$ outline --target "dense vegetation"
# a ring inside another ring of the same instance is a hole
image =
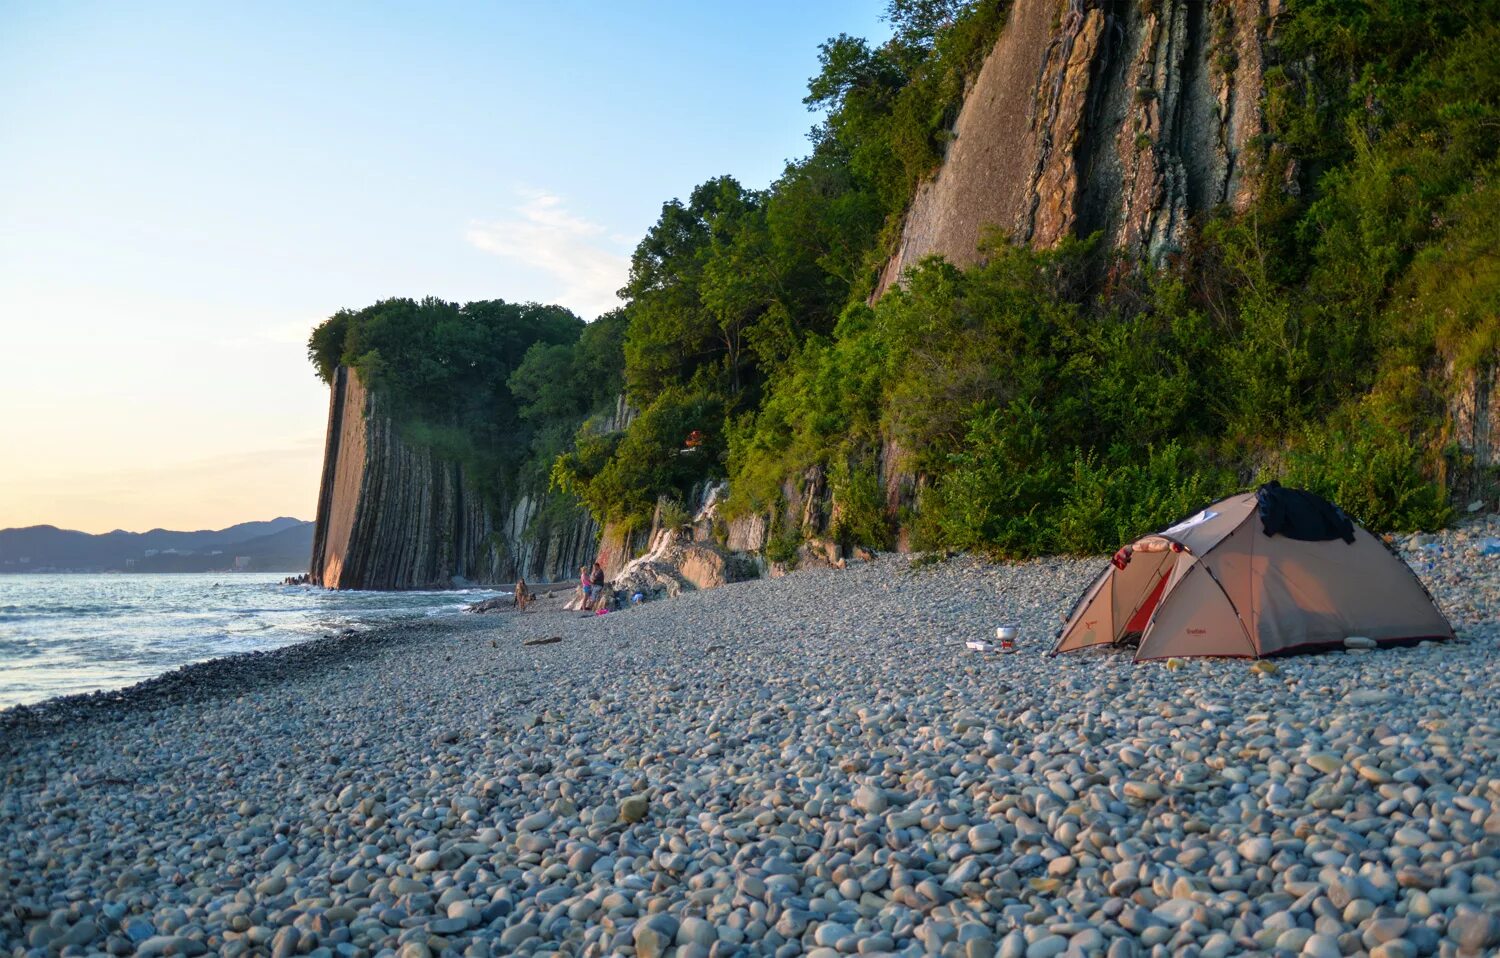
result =
[[[1494,479],[1467,462],[1443,427],[1454,391],[1500,352],[1500,157],[1500,22],[1493,0],[1294,0],[1277,20],[1258,169],[1267,182],[1253,210],[1208,216],[1181,252],[1156,269],[1112,262],[1112,252],[1085,238],[1042,252],[991,242],[987,264],[966,270],[930,260],[872,307],[865,303],[915,187],[936,166],[964,88],[1004,24],[1002,0],[892,0],[893,40],[879,48],[843,35],[826,43],[806,103],[823,115],[808,152],[764,191],[716,177],[669,204],[634,253],[624,309],[588,326],[540,307],[518,307],[533,324],[506,344],[473,378],[509,385],[449,406],[446,420],[413,407],[435,437],[450,423],[487,449],[525,441],[529,468],[579,497],[602,521],[643,523],[661,498],[681,497],[702,478],[729,477],[732,512],[770,512],[778,549],[809,532],[887,546],[900,523],[919,544],[1013,555],[1105,549],[1265,476],[1319,490],[1377,529],[1429,528],[1450,520],[1449,490],[1492,492]],[[425,339],[391,347],[368,331],[325,350],[317,339],[365,314],[338,314],[313,338],[315,360],[338,356],[386,378],[400,349],[411,348],[412,399],[446,395]],[[797,529],[781,518],[787,493],[809,475],[823,475],[836,501],[829,530]],[[604,431],[590,416],[620,387],[640,414],[622,434]],[[888,514],[884,469],[920,478],[899,515]],[[402,303],[401,309],[486,313],[484,307]],[[707,441],[689,455],[683,437],[697,429]]]
[[[461,305],[429,298],[384,300],[359,311],[341,310],[315,329],[308,344],[309,357],[326,382],[340,363],[355,369],[398,425],[405,439],[462,463],[480,488],[496,499],[519,486],[535,488],[587,415],[616,396],[621,385],[623,314],[613,312],[588,325],[563,307],[483,301]]]

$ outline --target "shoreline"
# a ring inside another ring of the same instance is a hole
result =
[[[118,719],[128,712],[146,712],[193,705],[265,682],[278,683],[296,680],[320,664],[352,665],[382,646],[422,641],[426,633],[464,630],[470,617],[457,615],[415,622],[383,623],[363,629],[347,628],[339,632],[274,648],[233,653],[182,665],[159,675],[116,689],[63,695],[28,704],[19,704],[0,709],[0,759],[19,732],[47,732],[67,723]]]
[[[567,955],[702,958],[736,955],[938,954],[963,958],[1075,952],[1122,957],[1178,952],[1413,955],[1500,946],[1500,729],[1500,561],[1479,554],[1490,526],[1402,543],[1461,636],[1454,644],[1284,657],[1267,674],[1240,660],[1188,659],[1175,669],[1100,650],[1047,659],[1056,625],[1103,560],[1045,559],[997,565],[962,557],[915,568],[905,556],[725,586],[600,617],[559,612],[500,613],[394,626],[193,665],[122,692],[54,702],[38,722],[0,724],[0,847],[9,847],[2,886],[17,906],[0,914],[0,954],[76,946],[118,954]],[[962,645],[1004,620],[1022,627],[1016,655],[974,655]]]

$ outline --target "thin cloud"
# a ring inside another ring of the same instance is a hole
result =
[[[497,221],[472,223],[465,237],[477,249],[521,264],[548,275],[559,284],[560,290],[548,297],[590,319],[619,305],[616,291],[626,283],[630,260],[622,251],[620,237],[610,234],[606,227],[568,211],[560,196],[541,191],[524,191],[525,201],[513,211],[513,217]]]

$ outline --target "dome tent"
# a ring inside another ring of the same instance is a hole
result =
[[[1454,637],[1451,627],[1410,568],[1380,540],[1318,497],[1272,484],[1216,503],[1184,521],[1121,549],[1076,603],[1051,654],[1098,645],[1122,643],[1139,634],[1136,660],[1191,656],[1262,657],[1281,653],[1341,647],[1346,637],[1363,636],[1384,645]],[[1286,520],[1283,502],[1318,511],[1311,525]]]

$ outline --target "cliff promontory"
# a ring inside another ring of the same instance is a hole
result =
[[[359,589],[446,588],[466,583],[498,585],[523,576],[537,582],[569,578],[594,552],[595,526],[587,512],[576,508],[560,522],[540,518],[546,496],[519,495],[502,510],[494,509],[459,463],[404,440],[391,417],[382,410],[378,395],[365,388],[355,370],[340,366],[330,386],[330,411],[311,567],[313,582],[330,588]]]

